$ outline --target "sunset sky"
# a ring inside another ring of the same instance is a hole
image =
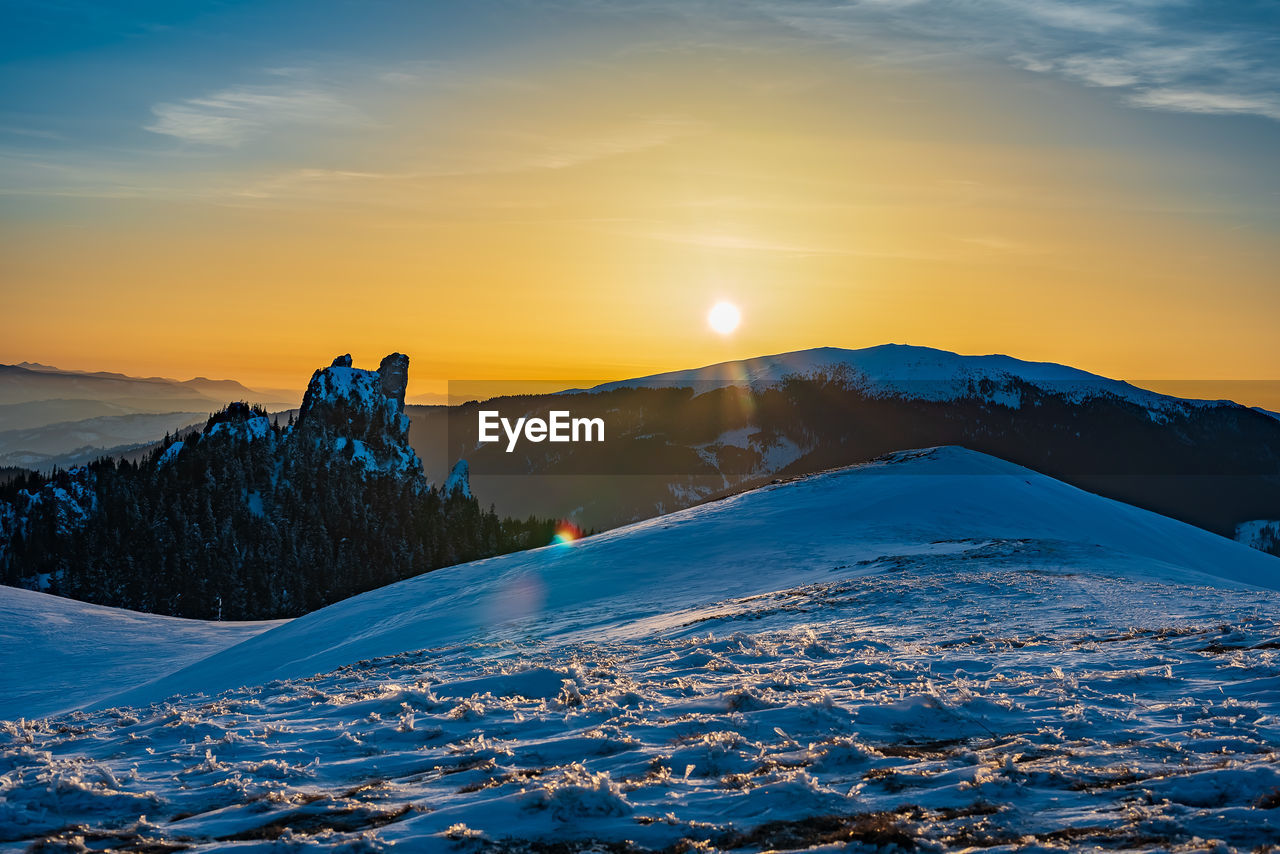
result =
[[[411,393],[439,391],[447,379],[527,378],[601,380],[815,346],[861,347],[896,342],[1060,362],[1123,379],[1280,379],[1280,13],[1274,3],[876,0],[723,2],[329,2],[6,3],[0,69],[0,360],[146,375],[234,377],[252,385],[301,387],[312,370],[345,351],[369,367],[393,349],[413,357]],[[707,328],[707,309],[722,299],[741,308],[742,326],[723,337]]]

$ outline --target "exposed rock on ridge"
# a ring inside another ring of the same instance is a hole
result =
[[[317,370],[309,382],[297,420],[296,429],[302,435],[319,434],[331,436],[340,450],[344,450],[370,468],[422,473],[421,463],[408,444],[409,420],[404,412],[409,360],[405,354],[393,353],[384,358],[376,371],[352,367],[352,358],[348,353],[335,358],[330,367]]]

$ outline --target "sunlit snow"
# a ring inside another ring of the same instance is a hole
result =
[[[120,693],[91,712],[0,724],[0,841],[207,851],[275,850],[277,844],[365,850],[499,850],[584,851],[804,849],[846,841],[905,848],[1256,848],[1280,840],[1280,560],[1195,528],[1095,496],[981,454],[947,448],[784,483],[583,540],[439,571],[356,597],[271,629],[149,685],[112,675]],[[6,650],[20,637],[20,619],[52,619],[74,604],[33,593],[43,607],[6,623]],[[35,639],[24,652],[34,662],[75,637]],[[17,681],[5,671],[0,692]]]

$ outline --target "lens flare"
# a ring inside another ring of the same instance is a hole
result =
[[[568,520],[561,520],[557,525],[555,533],[552,539],[552,545],[568,545],[581,538],[584,534],[581,528]]]

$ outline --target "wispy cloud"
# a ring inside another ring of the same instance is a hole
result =
[[[35,128],[12,126],[0,126],[0,135],[24,137],[43,140],[58,141],[64,140],[65,136],[56,132]]]
[[[657,115],[625,121],[600,121],[588,127],[556,135],[488,126],[477,129],[476,138],[424,156],[420,153],[400,165],[404,168],[387,170],[363,169],[294,168],[264,177],[234,191],[231,195],[259,199],[317,198],[346,191],[352,184],[362,183],[367,200],[377,198],[381,186],[401,205],[403,192],[420,193],[431,179],[568,169],[606,159],[650,150],[707,130],[710,125],[700,120],[672,115]]]
[[[236,147],[248,140],[286,127],[310,127],[348,124],[363,120],[360,111],[350,106],[330,92],[291,81],[277,85],[232,87],[207,95],[172,103],[161,103],[153,106],[154,121],[144,128],[149,131],[174,137],[187,142],[219,146]]]
[[[1132,103],[1145,107],[1211,114],[1253,114],[1280,120],[1280,98],[1229,94],[1225,93],[1167,88],[1159,88],[1136,93],[1129,99]]]
[[[1122,90],[1125,102],[1143,108],[1196,113],[1245,114],[1280,120],[1280,66],[1274,61],[1280,15],[1254,4],[1209,3],[1192,0],[992,0],[980,3],[949,0],[786,0],[760,0],[760,7],[786,26],[812,37],[856,44],[859,54],[910,63],[966,55],[1004,60],[1022,69],[1069,79],[1090,86]]]

